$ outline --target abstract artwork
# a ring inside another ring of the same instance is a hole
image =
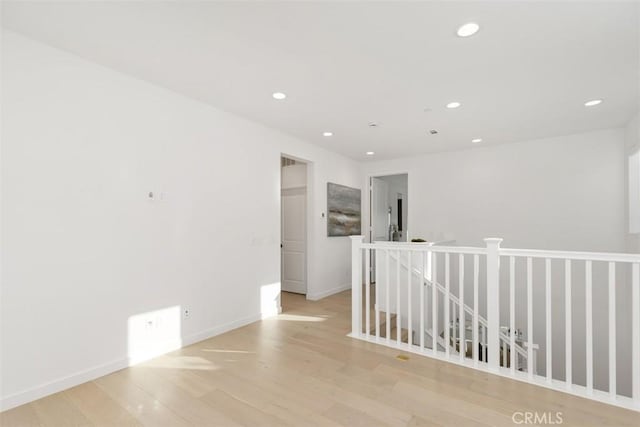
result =
[[[327,228],[328,236],[340,236],[361,235],[361,190],[345,186],[332,183],[327,183],[327,207],[328,215]]]

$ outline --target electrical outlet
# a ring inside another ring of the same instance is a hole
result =
[[[190,310],[187,308],[186,307],[183,311],[183,314],[184,318],[189,318],[190,316]]]

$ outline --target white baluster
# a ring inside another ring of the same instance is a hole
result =
[[[515,257],[511,256],[510,259],[510,305],[509,309],[510,317],[509,349],[510,353],[510,368],[512,373],[514,373],[516,369],[516,361],[515,340],[516,336],[515,319]]]
[[[566,331],[565,336],[565,354],[566,362],[565,360],[566,382],[567,388],[572,389],[573,384],[572,375],[572,301],[571,278],[571,260],[567,259],[565,262],[565,327]]]
[[[585,266],[586,279],[585,298],[586,326],[586,382],[587,392],[592,395],[593,391],[593,328],[592,305],[592,261],[586,261]]]
[[[546,339],[546,378],[549,383],[552,379],[552,323],[551,300],[551,261],[548,257],[545,261],[545,305],[546,323],[545,321],[546,331],[545,335]]]
[[[506,342],[502,342],[502,356],[503,354],[502,361],[502,366],[507,367],[508,359],[508,355],[507,344]]]
[[[375,249],[375,294],[375,300],[374,302],[375,312],[376,340],[379,340],[380,336],[380,314],[379,305],[380,301],[379,296],[379,288],[381,284],[378,275],[380,256],[379,257],[380,251],[377,249]]]
[[[449,313],[450,305],[450,270],[449,272],[450,264],[450,253],[445,253],[445,294],[444,298],[445,302],[444,307],[444,333],[445,349],[445,353],[448,358],[450,354],[450,311]]]
[[[609,262],[609,281],[608,285],[609,295],[608,300],[609,304],[609,391],[611,398],[615,397],[617,393],[616,376],[616,347],[617,343],[616,336],[616,303],[615,280],[615,262]]]
[[[487,362],[487,343],[486,338],[487,328],[483,326],[480,326],[480,358],[481,361]]]
[[[437,256],[436,252],[432,252],[432,263],[431,267],[432,271],[432,333],[432,350],[434,355],[437,354],[437,335],[438,337],[437,328],[438,321],[437,317],[438,309],[437,280]]]
[[[371,333],[370,322],[370,317],[371,307],[370,296],[371,292],[370,287],[371,286],[370,279],[370,250],[365,248],[365,293],[366,291],[365,300],[365,310],[366,308],[365,317],[365,332],[368,337]]]
[[[533,378],[534,371],[536,368],[534,363],[533,344],[532,338],[533,334],[533,309],[532,311],[533,303],[532,280],[533,275],[532,266],[532,258],[528,256],[527,261],[527,336],[527,371],[529,379]]]
[[[452,312],[454,318],[452,320],[452,331],[453,335],[451,341],[453,344],[454,352],[455,350],[455,346],[458,341],[457,342],[458,336],[458,326],[457,321],[455,317],[456,313],[456,306],[453,300],[451,302],[451,314]]]
[[[473,298],[472,335],[473,339],[472,340],[472,353],[473,357],[474,365],[478,366],[479,356],[478,334],[479,332],[479,312],[478,314],[479,306],[479,292],[478,288],[479,282],[479,256],[474,254],[474,259],[473,292]]]
[[[632,266],[632,362],[632,395],[635,406],[640,407],[640,265],[635,262]]]
[[[391,309],[390,300],[390,251],[385,249],[386,275],[385,285],[386,291],[386,333],[385,337],[388,342],[391,338],[391,317],[390,313]]]
[[[401,290],[400,277],[401,261],[400,263],[401,255],[401,251],[397,249],[396,272],[396,327],[397,329],[396,334],[397,344],[401,344]]]
[[[463,361],[466,357],[466,328],[464,294],[464,255],[460,253],[459,258],[459,280],[458,284],[459,288],[459,325],[460,331],[459,335],[460,339],[459,344],[460,360]]]
[[[424,304],[425,295],[424,290],[425,286],[426,266],[426,260],[427,252],[420,252],[421,262],[422,267],[421,270],[421,278],[419,283],[420,289],[420,346],[421,350],[424,350],[424,337],[425,333],[424,328],[425,321]]]
[[[407,310],[408,340],[408,344],[410,348],[413,342],[412,331],[412,291],[411,286],[413,270],[412,272],[412,259],[413,253],[410,249],[407,253],[408,255],[408,260],[407,269],[408,273],[407,288],[407,299],[408,305]]]

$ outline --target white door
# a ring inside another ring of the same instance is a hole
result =
[[[306,190],[303,188],[290,189],[282,190],[282,224],[281,228],[282,232],[282,282],[281,287],[283,291],[306,294]]]
[[[388,183],[381,179],[373,177],[371,184],[371,210],[372,232],[371,237],[372,241],[388,241],[389,237],[390,213],[389,214],[388,194],[389,190]]]
[[[371,179],[371,224],[372,224],[370,237],[372,242],[379,241],[389,241],[388,235],[390,216],[388,202],[388,191],[389,193],[388,183],[383,180],[375,177]],[[372,251],[371,258],[371,282],[375,281],[375,274],[376,266],[375,251]]]

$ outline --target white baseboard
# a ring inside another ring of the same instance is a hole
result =
[[[262,313],[260,313],[240,319],[203,331],[199,332],[183,337],[182,342],[182,347],[188,346],[193,344],[233,330],[260,320],[265,317]]]
[[[126,357],[121,359],[103,364],[51,381],[5,397],[0,398],[0,412],[22,405],[47,396],[73,387],[131,366],[141,361],[140,359],[134,359]],[[153,355],[156,357],[167,352],[174,351],[178,349],[213,337],[238,328],[255,322],[271,315],[270,313],[263,314],[259,313],[199,332],[182,337],[181,344],[171,345],[166,352]]]
[[[281,306],[277,306],[272,309],[270,309],[261,313],[261,319],[266,319],[275,316],[282,313],[282,308]]]
[[[351,289],[351,284],[345,284],[328,290],[317,293],[311,294],[307,294],[307,299],[309,300],[316,301],[338,293],[342,292],[346,290]]]
[[[8,396],[4,397],[0,400],[0,411],[4,411],[33,401],[78,385],[82,384],[125,368],[129,366],[129,362],[128,357],[75,373],[71,375],[48,382]]]

